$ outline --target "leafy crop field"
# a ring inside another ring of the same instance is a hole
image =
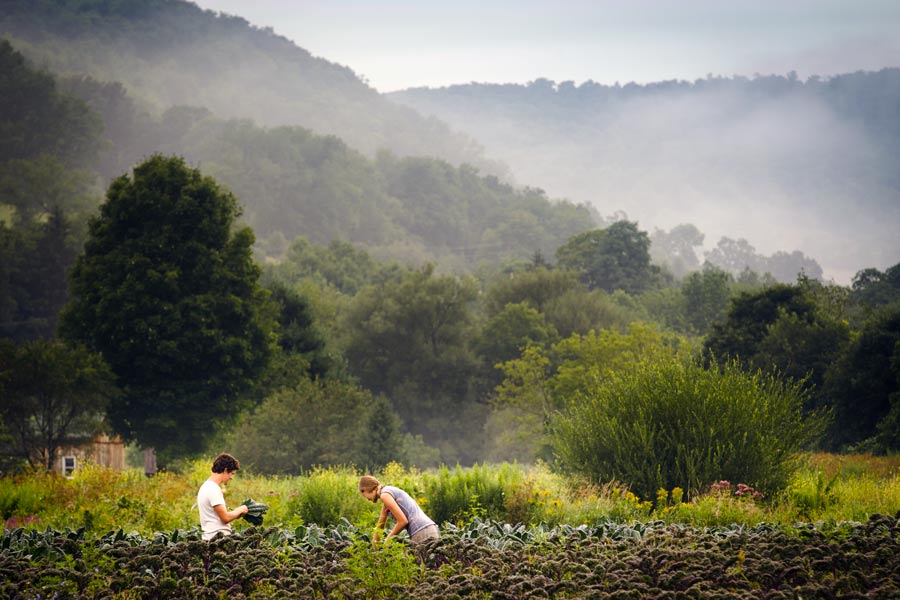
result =
[[[399,541],[373,550],[365,533],[349,525],[323,528],[313,525],[294,530],[255,527],[209,543],[201,541],[196,530],[145,537],[117,532],[87,539],[81,531],[6,530],[0,538],[1,596],[15,598],[643,598],[900,598],[900,524],[895,516],[874,515],[866,522],[819,525],[694,528],[657,522],[625,525],[610,522],[589,526],[526,527],[477,520],[464,527],[446,526],[441,539],[414,549]]]
[[[777,497],[759,498],[748,485],[721,481],[702,491],[660,490],[653,499],[639,498],[614,481],[600,486],[565,479],[544,468],[513,465],[479,466],[421,472],[390,464],[379,477],[408,489],[441,525],[442,539],[414,549],[401,540],[375,548],[368,537],[378,509],[355,493],[357,473],[351,469],[321,469],[298,477],[272,478],[242,472],[228,487],[226,498],[230,507],[251,496],[270,505],[262,527],[238,520],[235,535],[208,543],[200,540],[194,501],[199,484],[208,476],[208,460],[190,464],[180,473],[164,473],[148,480],[142,473],[86,468],[71,480],[41,473],[0,479],[0,514],[5,522],[0,544],[0,598],[727,598],[900,598],[900,457],[817,455],[803,456],[788,488]]]

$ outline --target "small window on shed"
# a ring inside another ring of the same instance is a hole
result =
[[[76,456],[63,456],[63,475],[66,477],[73,477],[74,472],[76,469]]]

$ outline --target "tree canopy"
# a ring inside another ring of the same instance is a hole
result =
[[[639,230],[635,222],[619,221],[604,229],[589,231],[572,236],[557,252],[560,267],[574,270],[579,273],[581,280],[590,289],[602,289],[608,292],[622,290],[628,293],[639,293],[649,288],[654,282],[660,268],[651,264],[649,251],[650,241],[646,232]]]
[[[28,463],[33,468],[53,469],[58,449],[63,446],[81,443],[104,428],[104,414],[109,402],[114,398],[117,392],[113,383],[113,375],[100,355],[90,352],[82,346],[69,347],[58,341],[36,340],[17,345],[8,340],[0,340],[0,422],[7,430],[9,437],[7,444],[0,444],[0,452],[7,457],[7,464],[12,457]]]
[[[109,415],[116,430],[144,445],[164,451],[199,451],[218,424],[231,418],[241,406],[241,393],[250,387],[270,357],[273,324],[266,319],[266,294],[258,282],[260,270],[251,257],[252,231],[248,228],[233,229],[239,212],[235,197],[179,158],[156,155],[135,168],[132,177],[125,175],[112,182],[99,215],[90,222],[88,241],[72,272],[72,297],[62,316],[62,335],[101,353],[111,366],[124,392],[122,400],[111,405]]]

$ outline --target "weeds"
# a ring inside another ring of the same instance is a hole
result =
[[[528,467],[510,464],[421,471],[393,463],[376,475],[384,483],[400,486],[413,496],[436,522],[460,525],[487,519],[526,525],[591,525],[608,521],[631,523],[655,521],[703,526],[733,524],[864,521],[872,514],[896,514],[900,505],[900,461],[895,457],[812,454],[802,456],[802,467],[792,475],[786,490],[772,497],[761,498],[745,483],[718,482],[704,490],[695,490],[689,502],[684,488],[659,489],[652,498],[641,498],[620,481],[597,482],[561,476],[542,464]],[[185,473],[162,473],[147,479],[141,470],[118,472],[86,464],[73,479],[38,472],[0,479],[0,513],[6,529],[41,530],[45,528],[100,531],[119,530],[144,534],[196,527],[199,522],[195,502],[197,488],[208,475],[209,461],[186,464]],[[332,526],[347,521],[365,529],[372,527],[379,511],[357,493],[358,472],[351,468],[321,469],[297,477],[268,477],[242,472],[226,488],[226,504],[234,508],[246,497],[256,498],[270,506],[265,524],[293,531],[303,525]],[[249,526],[242,520],[234,523],[238,531]]]

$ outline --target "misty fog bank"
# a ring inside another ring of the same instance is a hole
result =
[[[603,216],[623,211],[644,230],[669,229],[681,223],[694,223],[705,235],[705,249],[713,248],[721,237],[746,238],[761,254],[798,250],[820,262],[827,277],[846,284],[857,271],[866,267],[885,268],[900,261],[900,240],[895,234],[900,221],[900,180],[897,157],[900,146],[900,69],[803,82],[793,78],[721,79],[619,87],[537,81],[527,85],[473,85],[401,91],[388,97],[444,120],[483,143],[489,156],[508,163],[517,181],[543,188],[550,194],[592,204]]]

